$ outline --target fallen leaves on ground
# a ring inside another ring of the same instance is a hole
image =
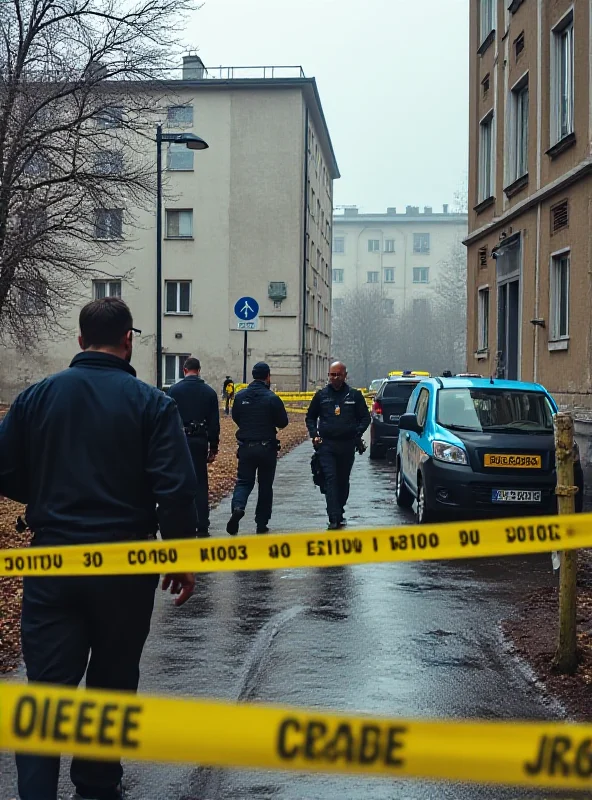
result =
[[[20,660],[20,615],[22,596],[22,579],[0,577],[0,673],[5,673],[15,668]],[[222,414],[220,449],[216,462],[209,467],[209,487],[210,505],[215,507],[233,489],[236,473],[236,427],[230,418]],[[17,517],[24,513],[24,506],[0,497],[0,550],[24,547],[28,545],[30,538],[29,533],[18,533],[14,528]],[[289,414],[290,426],[278,434],[282,444],[281,457],[307,438],[303,414]],[[0,419],[4,409],[0,408]]]

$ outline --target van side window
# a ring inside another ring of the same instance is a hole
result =
[[[426,420],[429,401],[429,392],[426,388],[422,388],[418,397],[415,408],[415,412],[419,425],[424,426]]]

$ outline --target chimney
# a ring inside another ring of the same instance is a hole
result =
[[[419,207],[411,206],[406,206],[406,214],[408,215],[419,216]]]
[[[344,216],[354,216],[358,215],[358,208],[356,207],[346,207],[344,210]]]
[[[396,207],[387,207],[387,215],[395,215],[397,214],[397,210]]]
[[[444,214],[448,214],[449,205],[448,204],[444,204],[443,207],[443,212]]]
[[[432,207],[428,206],[425,206],[424,209],[424,215],[431,215],[432,213]]]
[[[183,61],[182,76],[183,80],[203,80],[205,77],[206,69],[200,57],[196,55],[183,56]]]

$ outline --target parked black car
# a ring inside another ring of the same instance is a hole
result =
[[[384,459],[389,449],[396,449],[399,433],[399,418],[406,411],[409,398],[418,383],[425,378],[416,375],[407,375],[390,377],[384,381],[377,393],[373,403],[371,412],[370,443],[369,455],[371,459]]]

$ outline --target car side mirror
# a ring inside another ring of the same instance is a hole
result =
[[[422,432],[422,428],[419,424],[415,413],[406,413],[400,416],[398,425],[400,430],[405,430],[413,432],[419,434]]]

